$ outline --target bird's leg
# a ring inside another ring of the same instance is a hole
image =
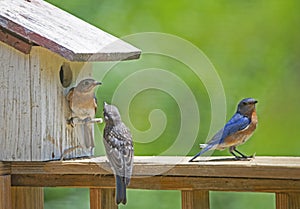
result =
[[[241,155],[243,158],[253,158],[252,154],[251,156],[247,156],[243,154],[239,151],[235,148],[237,147],[234,147],[234,151]]]
[[[234,153],[235,147],[231,147],[230,146],[229,151],[233,156],[235,156],[236,159],[238,159],[242,158]]]
[[[234,155],[237,160],[247,160],[245,159],[253,158],[253,156],[247,156],[242,153],[241,152],[237,150],[235,146],[231,146],[229,150],[232,155]],[[240,156],[236,155],[237,152]],[[236,153],[233,152],[235,151]]]
[[[83,124],[86,123],[91,120],[89,117],[84,119],[84,120],[81,119],[75,116],[73,117],[69,117],[71,118],[67,119],[67,124],[72,126],[74,129],[75,125],[79,124]]]
[[[198,154],[193,157],[193,158],[189,160],[189,162],[193,162],[194,160],[195,159],[199,156],[201,155],[199,154],[200,152]]]
[[[85,123],[91,122],[89,121],[93,120],[89,117],[86,118],[82,121]]]

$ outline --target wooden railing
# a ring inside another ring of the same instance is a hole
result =
[[[129,188],[138,189],[167,190],[181,190],[182,198],[182,208],[185,209],[199,208],[204,209],[209,208],[209,191],[271,192],[276,194],[276,209],[300,209],[300,157],[257,157],[249,161],[236,161],[231,158],[222,157],[198,158],[203,161],[189,163],[187,157],[135,157],[134,172]],[[39,162],[0,162],[0,209],[16,209],[23,208],[38,209],[43,208],[43,187],[86,187],[90,188],[90,209],[105,209],[118,208],[114,203],[114,179],[105,157],[96,157],[98,158],[63,161]]]

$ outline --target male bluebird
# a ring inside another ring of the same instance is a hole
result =
[[[94,149],[93,130],[93,124],[89,124],[85,122],[87,122],[95,117],[97,107],[97,103],[94,91],[94,88],[102,83],[93,79],[89,78],[87,79],[81,80],[77,86],[70,89],[66,97],[70,108],[72,112],[72,116],[69,120],[72,126],[74,123],[74,119],[78,119],[82,122],[84,122],[83,127],[83,135],[86,148]]]
[[[118,110],[115,106],[104,103],[104,120],[106,124],[104,130],[103,139],[106,151],[106,155],[115,174],[116,180],[116,202],[117,204],[121,203],[126,204],[127,200],[126,195],[126,188],[129,184],[132,173],[133,163],[133,158],[134,152],[132,138],[130,131],[121,120],[120,114]]]
[[[251,156],[246,156],[237,150],[236,147],[246,142],[251,136],[256,128],[257,122],[258,122],[256,112],[255,105],[257,102],[257,100],[250,98],[246,98],[241,101],[238,105],[237,111],[221,130],[216,133],[210,141],[206,144],[202,144],[199,146],[203,149],[188,162],[192,162],[196,158],[209,150],[222,150],[229,147],[229,152],[237,158],[235,159],[245,159],[253,157]],[[240,156],[236,155],[237,152]]]

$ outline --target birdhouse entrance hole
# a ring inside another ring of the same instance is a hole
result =
[[[72,76],[73,78],[72,71],[69,64],[65,62],[60,68],[59,74],[60,80],[61,83],[64,88],[69,87],[72,81]]]

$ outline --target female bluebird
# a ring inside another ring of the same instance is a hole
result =
[[[202,144],[199,146],[203,149],[188,162],[192,162],[196,158],[209,150],[222,150],[229,147],[229,152],[237,158],[235,159],[243,159],[252,158],[252,156],[247,156],[238,151],[236,147],[246,142],[251,136],[256,128],[257,122],[258,122],[257,117],[255,106],[257,100],[250,98],[246,98],[241,101],[238,105],[237,111],[221,130],[216,133],[210,141],[206,144]],[[237,152],[240,156],[236,155]]]
[[[117,204],[121,203],[126,204],[127,200],[126,195],[126,188],[129,184],[132,173],[133,163],[133,158],[134,152],[132,138],[130,131],[121,120],[120,114],[118,110],[115,106],[104,103],[104,119],[106,124],[104,130],[103,139],[106,151],[106,155],[115,174],[116,178],[116,202]]]
[[[67,100],[69,104],[69,106],[72,112],[72,116],[69,120],[69,123],[70,122],[72,126],[75,118],[85,122],[95,117],[97,107],[97,103],[94,91],[95,87],[102,84],[102,83],[90,78],[82,80],[81,80],[77,86],[70,89],[66,97]],[[93,134],[93,126],[94,125],[85,123],[86,124],[83,124],[84,139],[86,148],[90,148],[93,149],[94,147]]]

